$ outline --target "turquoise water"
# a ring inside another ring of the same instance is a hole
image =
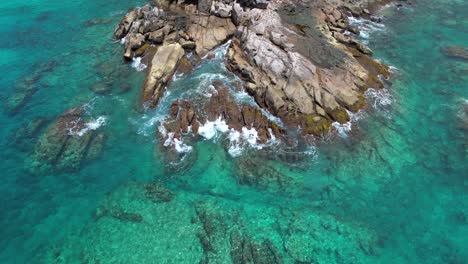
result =
[[[468,152],[467,117],[468,83],[468,63],[442,56],[439,48],[448,45],[468,45],[468,2],[420,0],[405,8],[388,8],[382,11],[385,27],[371,31],[367,40],[376,57],[395,67],[395,75],[386,91],[368,94],[370,108],[357,116],[352,128],[317,144],[295,162],[277,162],[271,149],[259,151],[246,150],[240,157],[232,157],[226,152],[223,137],[209,141],[189,142],[194,148],[184,161],[184,170],[168,169],[164,155],[157,146],[156,126],[173,98],[203,94],[209,78],[222,80],[235,90],[237,80],[221,67],[222,56],[204,63],[187,76],[177,77],[159,109],[143,111],[138,105],[144,74],[123,63],[121,46],[112,40],[113,28],[128,8],[141,4],[145,1],[4,1],[0,5],[1,22],[0,59],[2,74],[0,99],[4,108],[0,113],[1,163],[0,263],[196,263],[207,259],[212,263],[230,263],[231,256],[238,256],[237,237],[260,252],[276,252],[284,263],[466,263],[468,259]],[[39,117],[53,120],[68,108],[87,104],[89,118],[105,117],[106,123],[98,129],[107,135],[104,148],[98,159],[83,164],[78,171],[66,172],[30,173],[31,152],[41,133],[18,139],[18,130]],[[35,80],[34,90],[22,106],[12,113],[7,102],[16,94],[18,81],[36,72],[41,62],[57,61]],[[104,80],[110,81],[111,90],[104,95],[96,95],[89,87]],[[253,175],[262,179],[253,185],[239,175]],[[249,102],[241,93],[235,92],[239,99]]]

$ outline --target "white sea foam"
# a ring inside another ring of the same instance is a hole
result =
[[[332,123],[332,125],[337,131],[340,137],[345,138],[348,136],[348,132],[350,132],[352,128],[352,123],[353,122],[349,121],[343,124],[340,123],[335,121],[335,122]]]
[[[204,74],[200,74],[197,78],[199,80],[199,84],[196,90],[196,92],[206,97],[210,97],[217,92],[214,86],[212,85],[214,81],[219,81],[223,82],[227,80],[226,76],[224,74],[220,73],[202,73]]]
[[[126,37],[125,37],[120,40],[120,44],[123,45],[126,43]]]
[[[228,126],[224,120],[220,117],[217,120],[213,121],[208,121],[203,125],[199,127],[198,134],[208,140],[215,138],[220,134],[218,133],[225,133],[229,130]]]
[[[187,153],[192,151],[193,147],[185,144],[183,141],[176,138],[174,138],[174,134],[175,133],[171,132],[167,134],[167,138],[163,144],[166,147],[173,146],[175,150],[179,153]]]
[[[224,59],[228,48],[230,45],[231,41],[229,41],[224,44],[220,46],[213,51],[216,60],[217,59]],[[205,59],[210,55],[208,54],[203,57],[201,58],[204,59]]]
[[[144,71],[147,67],[147,65],[146,65],[142,63],[141,64],[141,60],[142,58],[140,57],[137,57],[133,58],[133,60],[131,64],[131,67],[135,68],[138,71]]]
[[[394,99],[389,90],[384,88],[379,90],[373,89],[374,88],[370,88],[365,92],[365,96],[367,99],[375,109],[380,109],[387,106],[391,105],[394,101]]]
[[[231,128],[228,134],[228,138],[230,142],[229,149],[228,147],[228,152],[232,157],[236,157],[241,155],[243,151],[243,147],[241,145],[241,133]]]
[[[185,75],[182,73],[177,73],[179,74],[174,74],[172,78],[172,80],[173,82],[178,81],[182,77]]]
[[[268,129],[271,137],[265,144],[259,143],[258,133],[255,128],[249,128],[243,127],[240,132],[233,129],[230,129],[227,137],[230,143],[229,145],[228,152],[232,157],[237,157],[241,155],[244,151],[249,148],[258,150],[275,145],[279,144],[279,142],[274,135],[271,129]]]
[[[163,137],[166,137],[167,135],[167,131],[163,124],[162,124],[158,126],[158,130]]]
[[[315,159],[316,158],[318,154],[317,155],[317,150],[316,146],[312,145],[309,145],[305,151],[303,153],[307,155],[311,156]]]
[[[350,118],[350,121],[346,122],[347,123],[342,124],[338,122],[333,122],[332,125],[336,130],[339,136],[343,138],[347,138],[348,134],[352,129],[353,123],[355,123],[363,118],[367,115],[365,111],[361,110],[357,111],[359,112],[354,113],[350,111],[346,110],[346,111]]]
[[[359,37],[363,40],[364,44],[368,44],[368,40],[372,32],[385,30],[385,25],[380,23],[374,22],[370,20],[365,19],[361,18],[349,17],[348,18],[350,25],[354,26],[358,28],[360,32]]]
[[[92,120],[84,124],[84,127],[77,131],[74,129],[77,127],[73,126],[73,127],[68,129],[68,133],[69,135],[78,136],[82,136],[88,132],[94,130],[96,130],[107,123],[107,118],[103,116],[101,116],[94,120]]]
[[[247,129],[249,128],[243,127],[242,130],[242,135],[243,139],[247,141],[251,146],[255,146],[257,143],[258,137],[258,133],[255,128]]]
[[[82,106],[82,108],[85,112],[86,114],[91,115],[92,110],[93,110],[95,105],[98,98],[98,96],[96,96],[94,97]]]

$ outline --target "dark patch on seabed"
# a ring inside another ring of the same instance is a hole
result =
[[[225,142],[218,138],[194,143],[188,166],[178,172],[168,172],[161,153],[154,141],[158,123],[166,112],[174,98],[203,93],[204,84],[219,80],[234,87],[237,79],[222,68],[222,57],[205,61],[190,74],[179,76],[157,109],[144,111],[137,107],[144,75],[121,61],[121,47],[112,41],[112,28],[127,10],[144,1],[123,2],[114,0],[100,1],[56,2],[44,1],[25,3],[13,1],[0,3],[2,88],[0,96],[4,110],[0,112],[1,170],[0,263],[336,263],[466,263],[468,256],[468,175],[467,161],[468,147],[468,62],[445,53],[447,47],[466,47],[468,40],[468,2],[455,0],[443,1],[427,0],[390,6],[380,12],[383,25],[357,20],[363,40],[373,49],[376,57],[397,68],[391,87],[381,91],[371,90],[366,93],[370,108],[355,117],[351,127],[341,127],[333,140],[319,142],[305,153],[285,154],[286,150],[245,150],[242,155],[233,158],[225,149]],[[48,148],[51,141],[60,141],[58,149]],[[62,138],[53,136],[59,131],[67,131]],[[48,166],[37,167],[37,159],[46,159],[40,164]],[[297,26],[308,34],[313,31]],[[291,24],[305,24],[291,20]]]

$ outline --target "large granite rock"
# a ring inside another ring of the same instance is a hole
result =
[[[331,33],[323,32],[309,28],[319,23],[305,20],[312,25],[289,24],[297,21],[287,18],[281,18],[280,14],[270,9],[263,11],[256,9],[247,10],[235,7],[235,23],[239,25],[237,34],[228,51],[227,58],[227,65],[229,69],[237,74],[246,82],[245,86],[247,90],[261,107],[268,109],[290,127],[303,127],[302,133],[320,136],[328,133],[331,122],[336,121],[342,123],[349,121],[348,111],[354,112],[363,107],[365,103],[362,93],[370,79],[377,80],[376,75],[368,69],[366,64],[362,63],[345,47],[340,47],[331,37]],[[351,48],[357,49],[360,54],[355,56],[365,56],[371,52],[357,41],[351,40]],[[314,54],[310,53],[311,47],[321,46],[316,49]],[[314,11],[309,11],[308,16],[314,17]],[[341,19],[341,13],[335,12],[335,16]],[[330,37],[329,42],[324,42],[324,37]],[[375,66],[380,64],[374,61]]]
[[[151,102],[151,106],[156,106],[162,94],[165,87],[171,79],[177,67],[179,60],[184,56],[184,50],[179,43],[159,46],[151,61],[143,88],[143,102]]]
[[[199,16],[191,18],[191,22],[188,28],[187,33],[191,40],[195,41],[196,45],[196,53],[201,56],[205,55],[209,51],[218,46],[222,44],[232,37],[236,29],[234,25],[229,18],[221,18],[213,15],[211,16]]]

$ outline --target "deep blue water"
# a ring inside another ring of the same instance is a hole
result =
[[[219,227],[210,238],[215,250],[208,255],[212,263],[228,263],[230,253],[228,233],[238,227],[254,241],[269,239],[288,263],[301,260],[307,263],[468,263],[468,225],[468,63],[444,56],[439,48],[449,45],[468,46],[468,3],[464,1],[417,0],[403,8],[388,7],[382,11],[383,25],[369,31],[368,41],[377,58],[395,67],[395,74],[386,90],[367,93],[370,109],[360,114],[352,129],[314,146],[299,167],[262,158],[255,161],[273,169],[256,172],[263,176],[280,175],[285,178],[279,191],[277,186],[256,187],[241,185],[236,179],[243,156],[233,158],[223,148],[223,138],[193,144],[193,167],[180,173],[165,171],[163,155],[158,149],[155,134],[157,123],[173,98],[201,93],[211,78],[220,79],[233,86],[237,80],[222,67],[222,57],[205,62],[191,73],[174,81],[158,109],[143,111],[138,107],[140,90],[145,75],[121,61],[122,47],[112,40],[113,28],[127,10],[145,1],[36,1],[8,1],[0,4],[0,67],[2,71],[0,97],[3,108],[0,112],[1,170],[0,263],[198,263],[204,256],[199,237],[203,225],[198,220],[201,207]],[[32,152],[44,130],[17,143],[18,130],[41,116],[52,121],[68,108],[87,104],[89,119],[105,118],[105,124],[97,129],[106,135],[105,145],[98,159],[86,163],[73,172],[31,173]],[[12,114],[8,106],[17,93],[18,83],[38,70],[41,63],[57,62],[40,75],[23,106]],[[176,194],[170,202],[156,203],[143,199],[141,185],[155,180],[162,182]],[[107,216],[96,219],[96,208],[117,208],[142,215],[143,222],[130,222]],[[112,90],[104,95],[96,95],[90,88],[104,78],[110,75]],[[129,91],[120,91],[121,84],[129,85]]]

